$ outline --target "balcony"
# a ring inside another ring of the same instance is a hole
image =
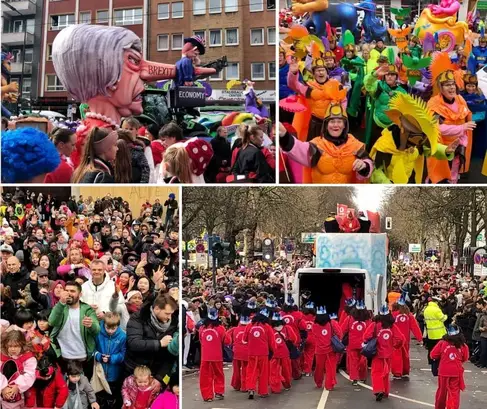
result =
[[[6,15],[16,17],[20,14],[25,16],[35,14],[36,12],[36,0],[2,0],[2,12]],[[9,5],[12,7],[10,9]],[[17,9],[18,13],[15,11]]]
[[[11,63],[11,73],[14,74],[20,74],[22,71],[22,62],[17,62],[15,63]],[[28,74],[26,75],[32,74],[32,63],[30,62],[26,62],[24,65],[24,74]]]
[[[2,44],[4,44],[8,46],[12,46],[23,45],[24,43],[24,32],[13,32],[11,33],[2,33]],[[32,45],[34,42],[34,35],[30,34],[31,33],[26,33],[25,40],[25,44],[28,45]]]

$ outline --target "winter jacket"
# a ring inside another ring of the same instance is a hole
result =
[[[437,340],[441,339],[446,333],[446,329],[444,323],[448,317],[442,311],[436,302],[430,301],[428,305],[424,311],[424,317],[427,330],[428,339],[433,340]]]
[[[68,404],[70,398],[76,397],[76,396],[79,391],[82,407],[82,409],[86,409],[90,408],[92,403],[96,402],[96,396],[94,391],[87,377],[83,375],[81,375],[79,382],[76,384],[77,388],[71,389],[68,388],[69,392],[68,399],[63,409],[78,409],[73,406]]]
[[[315,350],[315,354],[318,355],[328,354],[333,352],[331,341],[332,336],[335,335],[341,340],[343,336],[342,330],[337,322],[332,320],[324,325],[320,325],[316,323],[312,323],[311,335],[314,340]]]
[[[277,359],[288,358],[290,357],[290,352],[287,346],[286,341],[291,341],[296,347],[299,343],[299,338],[297,334],[294,330],[292,326],[285,325],[281,330],[282,331],[277,331],[276,328],[273,328],[276,348],[273,357]]]
[[[479,328],[484,328],[484,331],[480,331],[480,337],[483,338],[487,338],[487,313],[483,313],[480,317],[479,326]]]
[[[469,358],[469,350],[467,345],[465,344],[460,348],[458,349],[447,341],[441,340],[432,350],[430,353],[430,357],[436,360],[440,359],[438,371],[438,376],[457,377],[463,376],[463,362],[466,362]]]
[[[131,149],[132,165],[132,183],[149,183],[150,174],[150,170],[148,162],[146,157],[144,153],[144,148],[140,146],[130,145]]]
[[[126,402],[131,402],[130,408],[134,408],[138,407],[137,404],[138,387],[136,383],[134,375],[131,375],[124,380],[121,391],[124,404],[124,406]],[[148,408],[154,402],[156,398],[159,394],[161,387],[160,382],[154,378],[151,379],[150,389],[151,389],[147,405],[144,407]]]
[[[243,342],[247,342],[249,351],[249,356],[268,356],[270,352],[275,352],[275,343],[274,334],[272,329],[270,325],[265,323],[250,323],[246,328],[244,333]]]
[[[1,277],[1,281],[4,286],[10,287],[11,291],[11,298],[15,300],[16,299],[22,298],[18,290],[24,290],[29,282],[30,278],[29,277],[29,272],[25,268],[21,268],[19,272],[13,274],[9,272],[5,275]]]
[[[28,390],[25,394],[25,403],[26,407],[40,407],[51,408],[55,407],[60,408],[65,404],[69,393],[67,385],[63,375],[59,367],[57,367],[53,376],[50,380],[46,381],[41,379],[37,379],[33,387]]]
[[[8,362],[15,362],[15,366],[17,370],[11,377],[7,379],[9,385],[14,385],[18,386],[20,395],[22,394],[32,387],[35,381],[35,375],[37,364],[37,360],[31,352],[25,352],[15,359],[0,353],[0,373],[4,374],[4,365]],[[20,399],[18,393],[16,400]]]
[[[315,316],[311,314],[303,314],[303,318],[302,320],[304,324],[304,330],[307,332],[306,343],[314,343],[314,334],[312,330],[315,319]]]
[[[174,394],[168,390],[166,390],[161,394],[157,397],[153,404],[152,403],[151,409],[178,409],[179,407],[179,396]]]
[[[101,329],[96,339],[96,348],[94,356],[96,360],[102,364],[107,382],[113,382],[119,380],[122,373],[123,366],[126,350],[126,334],[119,326],[114,334],[110,336],[106,331],[105,324],[103,321],[101,324]],[[102,355],[110,355],[108,363],[103,362]]]
[[[393,349],[401,348],[404,344],[405,340],[404,336],[394,323],[392,328],[382,329],[382,323],[375,323],[368,327],[364,335],[364,342],[367,342],[375,336],[377,337],[377,353],[374,358],[378,358],[387,359],[392,357]]]
[[[412,313],[407,314],[409,315],[404,314],[400,314],[396,311],[392,314],[395,319],[395,326],[397,326],[405,338],[405,344],[409,346],[411,335],[410,337],[411,331],[418,342],[422,342],[422,333],[418,323]]]
[[[237,360],[248,361],[248,357],[249,353],[247,344],[243,342],[243,338],[246,326],[248,326],[240,324],[236,327],[233,327],[227,331],[225,338],[225,344],[233,345],[233,351],[234,359]]]
[[[89,305],[83,302],[80,302],[80,328],[83,344],[85,345],[87,356],[91,357],[95,349],[96,344],[95,339],[100,330],[100,325],[95,312]],[[50,336],[52,341],[51,345],[55,344],[56,348],[55,349],[57,355],[60,356],[60,351],[57,342],[57,337],[67,321],[69,314],[69,309],[68,305],[58,302],[53,309],[49,317],[49,324],[52,329]],[[81,322],[84,317],[90,317],[93,322],[90,328],[85,327]]]
[[[223,362],[222,348],[225,338],[225,328],[221,325],[215,326],[217,327],[212,326],[210,327],[202,326],[199,331],[199,338],[201,345],[201,361]]]
[[[356,321],[352,316],[348,316],[344,321],[341,327],[344,337],[347,333],[349,334],[348,349],[355,350],[359,350],[362,348],[363,338],[366,330],[369,325],[372,325],[370,320],[364,322],[362,321]]]
[[[174,336],[178,327],[178,313],[173,314],[170,325],[166,332],[161,335],[157,336],[157,332],[151,322],[150,312],[151,303],[147,303],[142,306],[140,311],[133,313],[127,325],[127,348],[125,360],[126,369],[132,373],[136,366],[141,365],[145,365],[149,367],[156,378],[162,383],[164,376],[170,373],[176,360],[175,356],[166,348],[161,347],[160,341],[164,336],[169,335]]]
[[[70,275],[72,275],[72,278],[79,277],[84,277],[91,280],[91,271],[88,267],[89,260],[82,260],[86,267],[78,268],[72,268],[75,266],[72,264],[66,264],[67,259],[62,260],[60,265],[57,269],[57,274],[61,277],[65,279],[71,279]],[[65,276],[68,275],[68,277]]]

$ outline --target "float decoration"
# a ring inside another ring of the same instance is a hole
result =
[[[295,95],[291,95],[286,98],[279,101],[279,107],[288,112],[292,112],[294,113],[299,112],[303,112],[307,110],[306,106],[300,103],[298,97]]]
[[[422,70],[430,66],[432,58],[431,57],[421,58],[413,57],[403,54],[402,57],[402,61],[407,70],[408,81],[411,86],[415,85],[417,81],[421,80],[422,76],[421,68]]]
[[[399,26],[403,25],[405,19],[409,16],[411,12],[411,8],[391,8],[391,14],[393,14]]]
[[[2,102],[4,101],[12,103],[16,103],[18,96],[18,82],[10,82],[11,62],[13,58],[12,53],[7,53],[3,51],[1,53],[1,60],[2,64],[1,71],[2,78],[1,79],[1,94]],[[2,116],[9,118],[12,116],[12,113],[2,105],[1,110]]]
[[[388,29],[389,34],[394,38],[395,43],[398,47],[400,51],[404,50],[404,48],[406,48],[408,44],[408,39],[407,37],[410,33],[413,27],[409,26],[403,29]]]

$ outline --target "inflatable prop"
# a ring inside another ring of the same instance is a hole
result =
[[[13,58],[12,54],[1,51],[1,61],[2,65],[1,70],[1,94],[2,102],[4,101],[14,103],[17,101],[18,86],[18,82],[10,82],[11,61]],[[2,116],[9,118],[12,116],[11,112],[2,105],[1,110]]]
[[[409,26],[403,29],[388,29],[389,34],[394,38],[394,40],[400,51],[404,50],[404,48],[406,48],[408,44],[408,37],[413,27]]]
[[[391,14],[393,14],[399,26],[402,26],[406,18],[410,16],[411,10],[410,8],[400,8],[396,9],[391,7]]]
[[[461,4],[456,0],[442,0],[439,5],[430,5],[424,9],[416,23],[414,31],[422,41],[427,33],[438,36],[438,42],[440,45],[441,51],[445,51],[449,52],[453,50],[455,45],[464,43],[465,37],[469,30],[467,23],[462,21],[457,23],[456,14]]]

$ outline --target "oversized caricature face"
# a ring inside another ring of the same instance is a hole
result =
[[[144,90],[144,83],[140,77],[141,66],[142,62],[142,57],[140,53],[133,49],[124,51],[122,73],[119,81],[116,85],[116,89],[112,91],[110,99],[111,104],[117,108],[121,116],[139,115],[143,112],[141,95]]]

